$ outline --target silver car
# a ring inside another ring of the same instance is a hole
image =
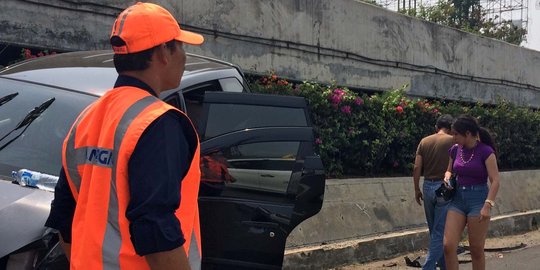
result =
[[[322,206],[325,180],[323,166],[313,147],[313,131],[309,112],[304,98],[251,94],[240,69],[232,64],[196,55],[189,55],[181,87],[161,93],[160,98],[187,113],[194,122],[201,139],[201,164],[202,177],[199,199],[203,255],[203,269],[281,269],[286,239],[294,227],[319,211]],[[27,61],[0,70],[0,224],[0,269],[69,269],[68,261],[59,246],[57,235],[44,226],[54,194],[49,191],[13,184],[10,172],[25,169],[58,176],[61,165],[61,144],[76,116],[112,86],[117,75],[112,65],[112,53],[105,50],[62,54]]]

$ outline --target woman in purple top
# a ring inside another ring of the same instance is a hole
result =
[[[485,269],[484,247],[490,219],[490,210],[495,204],[495,198],[499,188],[499,176],[493,139],[488,130],[479,126],[475,118],[463,115],[458,117],[452,126],[452,131],[456,144],[449,150],[450,161],[444,180],[446,185],[449,186],[449,180],[453,170],[457,176],[456,192],[449,207],[445,226],[444,239],[444,252],[447,269],[459,269],[457,254],[457,246],[466,224],[467,226],[473,270]],[[487,182],[488,178],[490,183],[489,188]]]

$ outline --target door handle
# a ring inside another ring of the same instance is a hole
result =
[[[277,223],[269,222],[249,221],[242,221],[242,224],[247,226],[258,227],[267,228],[271,228],[278,229],[279,227],[279,225]]]
[[[268,174],[267,174],[263,174],[259,176],[264,177],[273,178],[276,176]]]

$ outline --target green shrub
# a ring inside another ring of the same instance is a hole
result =
[[[495,138],[498,150],[499,167],[503,169],[519,169],[536,168],[540,167],[540,112],[525,108],[516,106],[505,100],[500,100],[495,107],[487,107],[477,103],[470,111],[470,114],[476,116],[479,120],[481,124],[491,130]]]
[[[357,93],[342,87],[305,82],[294,85],[286,80],[278,78],[274,73],[269,76],[257,78],[251,85],[253,92],[272,94],[303,96],[308,101],[314,125],[317,149],[324,163],[329,176],[353,175],[358,176],[382,176],[411,175],[417,144],[423,137],[434,133],[436,117],[447,113],[456,116],[463,113],[467,113],[478,118],[482,125],[490,129],[495,136],[498,147],[499,168],[507,169],[540,168],[540,113],[526,108],[521,108],[502,100],[495,106],[487,106],[480,104],[473,105],[451,102],[413,98],[407,97],[403,89],[377,94],[368,95],[364,93]]]

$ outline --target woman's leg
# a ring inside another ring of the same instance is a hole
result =
[[[479,221],[479,216],[475,216],[471,217],[468,217],[467,220],[468,233],[473,270],[485,270],[485,260],[484,251],[485,241],[487,234],[489,224],[489,220],[483,219],[485,220]]]
[[[459,242],[466,223],[466,217],[462,214],[457,212],[450,209],[448,211],[444,233],[444,241],[443,239],[445,261],[447,270],[455,270],[459,269],[457,254],[457,247]]]

